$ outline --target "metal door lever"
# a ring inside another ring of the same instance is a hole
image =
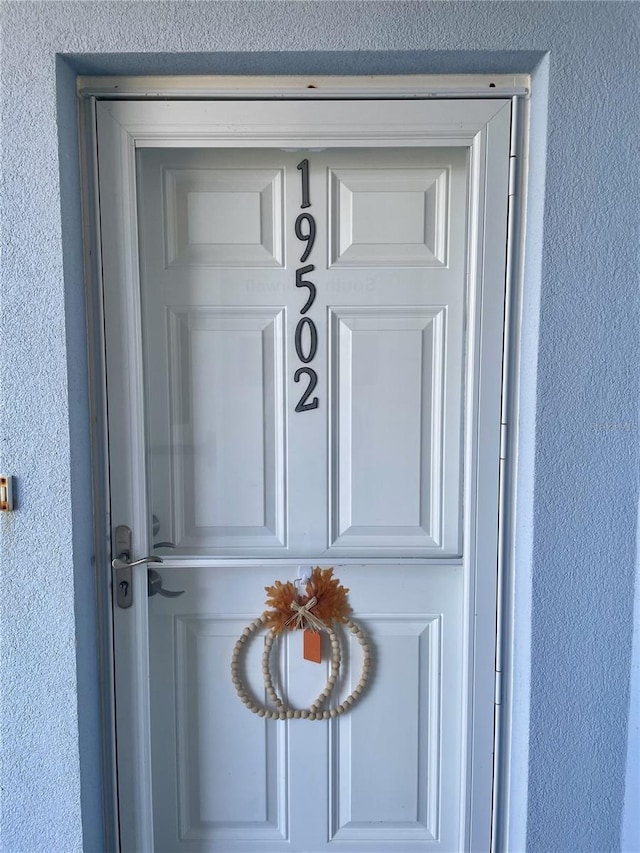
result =
[[[132,561],[130,560],[132,549],[132,533],[129,527],[125,525],[118,525],[114,533],[114,550],[117,556],[112,561],[112,567],[115,571],[115,582],[116,602],[118,607],[126,609],[131,607],[133,603],[133,593],[132,568],[141,565],[149,563],[163,563],[162,558],[156,555],[151,555]]]
[[[130,568],[147,563],[162,563],[163,559],[155,554],[130,562],[126,559],[116,558],[112,560],[112,567],[115,569],[121,569]]]
[[[158,594],[165,597],[176,597],[183,594],[185,590],[175,591],[167,590],[163,588],[161,575],[156,571],[150,568],[147,575],[148,581],[148,596],[152,596]]]

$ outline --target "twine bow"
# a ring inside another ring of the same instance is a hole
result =
[[[291,601],[290,608],[294,613],[286,622],[286,626],[293,625],[294,630],[302,628],[307,630],[320,631],[324,629],[324,623],[310,611],[317,603],[317,598],[314,596],[302,605],[295,601]]]

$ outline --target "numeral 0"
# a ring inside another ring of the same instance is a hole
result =
[[[296,353],[301,361],[306,364],[312,361],[316,354],[317,350],[317,332],[314,322],[308,317],[303,317],[297,324],[295,332],[295,345]],[[309,331],[309,349],[307,355],[304,354],[302,340],[303,330],[306,325]]]

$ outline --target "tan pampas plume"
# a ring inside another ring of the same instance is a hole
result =
[[[322,569],[315,567],[306,585],[306,594],[300,594],[294,583],[275,581],[274,585],[265,588],[267,595],[266,605],[269,609],[264,613],[264,624],[276,634],[286,629],[291,630],[305,625],[298,620],[292,619],[292,614],[315,598],[316,600],[308,609],[314,618],[329,626],[335,621],[343,622],[351,611],[347,598],[348,589],[342,586],[337,578],[333,578],[333,568]]]
[[[348,589],[341,585],[338,579],[333,577],[333,568],[322,569],[317,566],[313,571],[306,588],[308,598],[316,597],[317,603],[313,608],[313,614],[326,624],[330,624],[334,621],[343,621],[351,611],[347,598]]]
[[[279,633],[287,627],[286,623],[290,618],[292,613],[291,606],[292,602],[300,602],[298,592],[294,584],[290,581],[283,583],[280,581],[276,580],[273,586],[264,587],[267,594],[266,606],[273,609],[265,611],[263,615],[265,626],[272,629],[275,634]]]

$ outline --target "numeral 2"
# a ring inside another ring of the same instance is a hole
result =
[[[302,367],[297,369],[294,375],[294,381],[298,383],[302,375],[306,374],[309,378],[309,383],[307,387],[295,408],[295,412],[302,412],[318,408],[319,402],[318,397],[314,397],[310,403],[306,403],[309,397],[317,385],[317,374],[312,368],[306,367]]]

